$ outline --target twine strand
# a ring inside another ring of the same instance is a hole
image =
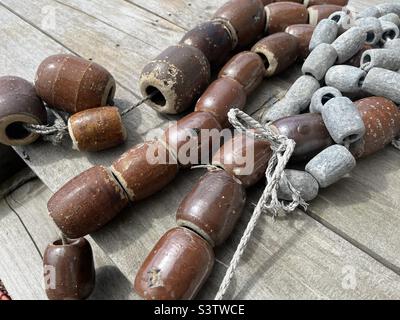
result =
[[[392,142],[392,144],[396,149],[400,150],[400,137],[397,137],[399,138],[395,138]]]
[[[136,103],[129,107],[125,109],[121,112],[121,116],[124,117],[129,113],[149,100],[157,93],[155,92],[153,92],[140,100]]]
[[[261,139],[270,142],[273,153],[268,165],[266,172],[267,184],[254,210],[232,259],[214,300],[222,300],[229,286],[253,232],[262,213],[270,211],[275,218],[281,210],[291,212],[301,205],[307,211],[308,204],[302,198],[300,194],[287,179],[284,174],[284,170],[295,148],[295,142],[285,136],[276,133],[268,126],[264,127],[250,116],[238,109],[231,109],[228,114],[229,120],[233,127],[238,130],[252,136],[256,139]],[[281,179],[287,184],[292,194],[292,200],[289,204],[279,201],[277,193]],[[248,131],[255,128],[255,132]]]

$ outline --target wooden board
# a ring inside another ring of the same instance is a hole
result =
[[[342,239],[335,232],[342,234],[335,224],[327,225],[333,232],[299,211],[295,216],[273,223],[268,218],[261,221],[254,239],[254,248],[250,244],[231,296],[252,298],[275,297],[298,298],[303,297],[358,298],[397,297],[398,276],[373,259],[374,251],[363,252]],[[32,80],[36,66],[46,55],[56,52],[69,50],[85,57],[93,57],[112,71],[121,85],[117,95],[123,99],[133,101],[137,92],[137,78],[144,63],[171,42],[155,47],[146,45],[147,39],[129,38],[123,43],[129,50],[116,50],[117,46],[132,30],[132,26],[126,26],[111,12],[103,13],[109,2],[98,1],[95,9],[89,5],[83,6],[79,1],[33,1],[29,6],[9,0],[1,0],[11,11],[0,8],[1,27],[7,30],[6,37],[7,49],[3,53],[9,63],[4,73],[16,72]],[[189,190],[201,173],[197,170],[182,173],[174,183],[161,193],[146,201],[133,205],[108,226],[93,236],[96,241],[131,282],[140,263],[158,238],[170,227],[174,226],[174,213],[181,199]],[[69,146],[56,147],[43,143],[38,143],[26,148],[18,148],[20,155],[24,152],[29,158],[28,163],[50,188],[54,191],[71,177],[95,163],[107,164],[130,145],[139,142],[151,128],[164,124],[166,119],[143,106],[134,112],[129,121],[130,139],[126,146],[95,155],[81,154],[68,150]],[[298,66],[276,79],[266,81],[254,95],[249,104],[250,113],[259,109],[275,97],[282,94],[298,74]],[[211,279],[199,297],[212,298],[231,253],[251,211],[249,206],[233,238],[229,243],[218,250],[218,261]],[[55,30],[41,30],[41,14],[43,7],[53,4],[63,13]],[[344,290],[340,284],[341,272],[350,262],[359,273],[359,284],[355,290]],[[151,22],[160,17],[160,12],[153,16],[148,7],[133,1],[143,7]],[[355,244],[362,243],[368,230],[357,235]],[[164,1],[160,5],[177,4],[176,9],[185,1]],[[176,28],[177,34],[182,35],[182,29],[190,26],[182,24]],[[257,188],[250,191],[254,201],[257,201]],[[356,231],[352,228],[344,236],[350,240],[349,234],[354,235]],[[149,39],[155,39],[154,30],[149,30]],[[251,281],[248,275],[260,270]],[[388,248],[395,255],[396,244]],[[203,11],[191,13],[197,18]],[[12,12],[21,16],[27,23],[16,17]],[[302,233],[302,225],[307,226],[307,232]],[[13,59],[24,63],[12,64]],[[360,183],[361,188],[365,182],[365,176]],[[387,267],[394,267],[381,260]],[[157,1],[145,1],[150,5]],[[383,254],[386,258],[389,254],[386,250]],[[136,29],[143,23],[139,21]]]
[[[9,214],[8,219],[0,222],[0,229],[19,230],[21,238],[18,242],[18,248],[23,246],[31,259],[24,259],[21,250],[15,253],[7,259],[5,263],[0,265],[0,277],[5,280],[8,289],[14,300],[25,299],[45,299],[42,283],[42,274],[41,263],[36,257],[38,254],[41,261],[44,251],[48,244],[59,238],[57,228],[49,217],[47,211],[46,204],[52,193],[40,180],[36,179],[23,185],[12,193],[4,200],[2,209]],[[115,265],[89,236],[94,254],[96,271],[96,283],[95,290],[89,299],[130,299],[134,297],[131,284]],[[3,249],[13,253],[14,245],[8,235]],[[9,267],[10,259],[18,267],[14,269]],[[32,269],[34,271],[33,275],[29,275],[24,268]],[[24,288],[29,280],[29,290]],[[10,224],[11,220],[15,224]]]

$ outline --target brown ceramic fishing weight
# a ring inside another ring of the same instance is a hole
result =
[[[325,19],[335,12],[343,10],[342,9],[342,7],[337,5],[329,4],[325,4],[323,5],[314,5],[308,8],[309,24],[316,26],[322,19]]]
[[[149,300],[186,300],[194,298],[210,274],[214,264],[214,253],[210,244],[204,239],[193,231],[186,228],[179,227],[170,230],[162,236],[142,265],[135,278],[134,287],[135,291],[143,298]]]
[[[92,250],[88,241],[83,238],[72,240],[58,240],[47,246],[43,256],[44,275],[47,297],[51,300],[80,300],[88,298],[94,289],[95,283],[95,270]]]
[[[26,130],[23,124],[36,125],[42,125],[47,123],[47,112],[41,100],[36,94],[35,90],[32,84],[22,78],[10,76],[0,77],[0,143],[7,145],[26,145],[31,143],[38,139],[39,135]]]
[[[308,13],[306,8],[304,5],[295,3],[287,2],[276,2],[265,6],[266,15],[267,19],[266,20],[267,32],[270,34],[279,32],[283,32],[288,26],[296,24],[306,24],[308,21]]]
[[[35,83],[36,92],[47,104],[50,107],[62,110],[72,114],[86,109],[104,106],[112,104],[116,86],[113,76],[104,68],[96,63],[76,56],[65,54],[58,54],[46,58],[39,66],[36,74]]]
[[[316,27],[308,24],[295,24],[297,25],[292,25],[286,28],[285,32],[290,34],[294,36],[298,39],[298,45],[299,43],[298,49],[299,55],[302,59],[306,59],[310,52],[309,49],[309,44],[313,33]]]
[[[73,143],[73,148],[82,151],[88,151],[93,152],[107,149],[121,144],[125,141],[127,136],[125,128],[122,122],[121,115],[117,107],[100,107],[81,111],[71,116],[68,120],[68,131]]]
[[[95,166],[75,177],[67,183],[49,199],[47,206],[50,216],[54,221],[60,230],[70,239],[75,239],[86,235],[99,229],[111,220],[124,208],[128,205],[128,197],[109,169],[102,166]]]

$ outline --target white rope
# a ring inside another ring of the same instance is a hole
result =
[[[273,217],[277,216],[280,210],[291,212],[295,210],[298,206],[302,206],[306,210],[308,205],[302,198],[297,190],[292,186],[290,182],[286,179],[288,186],[292,193],[292,201],[288,204],[279,201],[277,194],[280,180],[284,177],[284,170],[295,148],[295,142],[285,136],[276,134],[268,125],[264,127],[250,116],[238,109],[231,109],[228,114],[229,120],[233,127],[238,130],[252,136],[256,139],[266,140],[270,142],[273,153],[268,165],[266,172],[267,184],[260,199],[257,204],[236,250],[215,298],[215,300],[222,300],[230,284],[245,249],[251,237],[253,231],[261,214],[268,210],[272,211]],[[249,129],[255,129],[255,132],[249,131]]]
[[[399,138],[395,138],[392,142],[392,144],[396,149],[400,150],[400,137],[397,137]]]

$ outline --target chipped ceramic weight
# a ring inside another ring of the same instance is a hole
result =
[[[372,68],[368,73],[363,83],[362,90],[376,96],[381,96],[387,98],[391,100],[397,104],[400,104],[400,75],[399,73],[381,68]]]
[[[316,91],[312,97],[310,107],[310,112],[313,113],[321,113],[322,111],[323,106],[330,100],[336,97],[340,97],[342,96],[341,92],[337,89],[333,87],[326,86],[321,88]]]
[[[338,25],[335,21],[327,19],[323,19],[317,25],[310,41],[309,48],[311,52],[316,46],[317,46],[322,43],[323,43],[331,44],[336,39],[338,32]]]
[[[367,34],[366,40],[366,44],[377,45],[382,38],[383,31],[381,22],[378,18],[372,17],[365,17],[367,18],[363,18],[356,20],[356,25],[364,30]]]
[[[382,36],[381,43],[384,43],[391,40],[398,38],[400,33],[399,27],[395,24],[389,21],[381,21],[381,23],[383,31]]]
[[[330,100],[322,107],[322,116],[327,129],[329,132],[333,140],[338,144],[352,143],[360,139],[364,134],[366,129],[360,113],[354,103],[348,97],[338,97]]]
[[[400,40],[398,37],[397,39],[389,40],[383,44],[385,49],[397,50],[399,53],[400,49]]]
[[[400,25],[400,18],[397,14],[393,13],[389,13],[385,15],[379,18],[379,19],[381,22],[386,21],[392,22],[393,23],[399,27]]]
[[[279,183],[278,195],[278,199],[283,200],[292,201],[292,193],[287,182],[290,182],[293,187],[299,192],[302,198],[306,201],[310,201],[316,198],[318,194],[319,189],[319,185],[316,179],[312,175],[307,172],[298,170],[286,169],[284,171],[284,175]]]
[[[355,159],[348,149],[341,145],[334,145],[327,148],[320,153],[311,160],[305,167],[305,171],[309,173],[317,180],[320,187],[325,188],[333,184],[339,180],[344,176],[352,171],[356,164],[356,160]]]
[[[367,72],[371,70],[372,68],[377,67],[389,70],[396,71],[400,69],[400,56],[398,52],[394,50],[388,49],[372,49],[364,52],[361,59],[361,68]]]
[[[358,68],[352,66],[346,65],[337,65],[330,68],[327,73],[325,77],[325,83],[329,86],[336,88],[343,93],[357,93],[361,91],[361,87],[364,80],[366,76],[366,72]]]
[[[324,77],[328,69],[333,66],[338,57],[337,53],[335,49],[332,45],[328,44],[322,43],[313,50],[305,61],[303,65],[302,70],[303,74],[312,76],[318,80],[322,80]]]
[[[309,23],[312,25],[316,25],[322,20],[327,18],[333,13],[341,10],[342,8],[341,6],[326,4],[324,5],[315,5],[308,8],[309,19]]]
[[[332,47],[336,50],[337,56],[337,63],[341,64],[345,62],[351,58],[358,53],[363,46],[366,40],[367,36],[366,32],[362,28],[356,27],[352,27],[341,35],[332,43]]]

